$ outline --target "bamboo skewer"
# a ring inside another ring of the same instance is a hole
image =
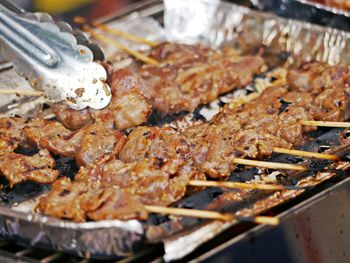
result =
[[[198,210],[194,209],[176,208],[170,207],[154,206],[146,205],[145,207],[148,212],[164,214],[193,217],[202,218],[212,219],[216,219],[224,221],[232,220],[234,217],[232,214],[222,213],[214,211]]]
[[[116,40],[112,38],[105,36],[97,34],[97,32],[89,27],[85,26],[83,26],[83,30],[91,34],[92,37],[99,40],[112,45],[124,52],[147,64],[153,65],[155,66],[159,65],[159,62],[147,56],[146,56],[140,52],[130,49]]]
[[[312,126],[329,127],[333,127],[346,128],[350,128],[350,122],[340,122],[322,121],[318,121],[304,120],[300,120],[299,123],[306,126]]]
[[[131,34],[126,32],[111,28],[104,24],[96,23],[98,22],[93,22],[92,25],[97,28],[103,31],[111,34],[125,39],[130,41],[139,43],[147,45],[151,47],[154,47],[158,45],[158,43],[154,41],[151,41],[139,36]]]
[[[200,210],[193,209],[177,208],[171,207],[153,206],[147,205],[143,207],[145,207],[148,212],[155,213],[174,215],[181,216],[193,217],[197,218],[214,219],[223,221],[227,221],[232,220],[236,218],[240,221],[245,221],[254,222],[259,224],[278,225],[280,220],[276,217],[259,216],[247,217],[237,217],[233,214],[227,213],[222,213],[214,211]]]
[[[157,42],[148,40],[142,37],[135,35],[122,31],[112,28],[104,24],[97,22],[92,22],[91,25],[103,31],[111,34],[125,39],[130,41],[144,44],[153,47],[157,46],[158,44]],[[80,25],[87,24],[88,24],[86,19],[82,17],[78,16],[74,17],[74,22]]]
[[[216,181],[209,181],[195,180],[191,180],[188,185],[192,186],[207,187],[220,187],[224,188],[241,189],[246,189],[267,190],[275,191],[286,190],[298,190],[303,189],[303,188],[295,186],[287,186],[270,184],[250,183],[234,182],[230,182],[222,181],[224,182]]]
[[[340,161],[341,159],[341,157],[336,155],[326,154],[314,152],[305,151],[289,149],[274,147],[272,152],[286,154],[304,157],[315,158],[329,160],[336,161]]]
[[[86,23],[86,19],[78,16],[74,18],[75,23],[82,25],[83,30],[91,34],[92,37],[99,40],[112,45],[116,47],[126,53],[147,64],[154,65],[159,65],[159,62],[145,55],[140,52],[130,49],[118,41],[112,38],[106,36],[100,35],[93,29],[87,25],[83,25]],[[95,22],[92,25],[104,31],[131,41],[138,42],[148,45],[152,47],[158,44],[155,42],[149,41],[141,37],[137,36],[124,32],[113,29],[105,25]]]
[[[279,225],[280,221],[279,218],[275,217],[261,216],[257,216],[253,217],[239,217],[240,222],[241,221],[245,221],[252,222],[258,224],[263,224],[275,226]]]
[[[237,158],[236,158],[232,160],[234,163],[239,164],[251,166],[254,166],[266,168],[275,169],[294,170],[304,171],[308,170],[308,168],[300,165],[297,165],[285,163],[269,162],[253,160]]]
[[[40,91],[32,90],[24,90],[6,89],[0,89],[0,94],[5,95],[14,95],[31,96],[41,96],[45,95],[44,92]]]

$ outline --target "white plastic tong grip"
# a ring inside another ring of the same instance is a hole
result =
[[[33,86],[37,89],[43,90],[48,98],[57,101],[66,101],[71,108],[79,110],[88,107],[95,109],[101,109],[107,106],[111,99],[111,94],[109,86],[105,83],[107,76],[105,69],[98,63],[93,62],[93,56],[91,50],[85,46],[78,45],[76,39],[72,34],[60,31],[57,25],[53,23],[39,21],[40,14],[34,14],[29,18],[29,14],[18,14],[13,12],[3,5],[0,0],[0,33],[1,47],[0,52],[1,56],[10,61],[12,61],[17,72],[27,78]]]

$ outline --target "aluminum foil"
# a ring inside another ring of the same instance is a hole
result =
[[[277,14],[284,17],[296,19],[313,23],[319,24],[325,26],[337,28],[343,30],[350,31],[350,12],[345,10],[327,6],[322,4],[306,0],[249,0],[252,4],[262,10],[275,12]]]
[[[32,112],[39,109],[42,104],[47,101],[43,97],[39,98],[35,97],[20,97],[16,95],[0,95],[0,117],[2,114],[13,115],[20,115]],[[4,62],[0,64],[0,81],[1,84],[0,89],[28,90],[33,90],[29,83],[23,78],[18,75],[11,66],[7,66],[8,63]],[[1,69],[3,67],[4,65],[4,69]]]
[[[126,256],[136,249],[143,239],[144,230],[140,222],[136,220],[132,220],[125,222],[115,220],[111,221],[103,221],[91,223],[77,223],[51,218],[36,214],[21,212],[14,209],[2,207],[0,213],[0,235],[4,238],[12,240],[24,242],[37,247],[51,248],[60,251],[64,251],[75,254],[82,257],[86,257],[103,258],[107,257]]]
[[[164,29],[159,21],[151,16],[159,18],[159,8],[148,7],[144,10],[124,16],[119,20],[117,16],[110,24],[116,27],[123,25],[122,29],[127,29],[140,35],[146,36],[150,35],[152,39],[164,39],[189,43],[199,42],[216,47],[225,44],[229,44],[239,48],[243,51],[263,46],[271,52],[288,54],[288,63],[295,64],[308,60],[324,61],[333,64],[350,64],[350,35],[344,32],[292,20],[282,19],[270,14],[261,13],[231,4],[206,0],[165,0],[163,4],[160,0],[153,5],[164,8]],[[34,202],[28,202],[18,204],[12,208],[4,207],[0,208],[0,235],[14,240],[25,242],[37,247],[48,247],[86,257],[100,258],[117,257],[125,256],[141,248],[149,242],[163,242],[165,247],[164,259],[168,261],[182,258],[200,245],[237,222],[213,222],[197,225],[183,233],[169,234],[157,240],[151,240],[147,234],[149,226],[141,222],[134,220],[124,222],[116,220],[96,222],[77,223],[52,218],[30,212]],[[330,175],[321,174],[319,180],[326,180]],[[255,212],[262,211],[270,207],[256,207]],[[282,199],[275,198],[276,202],[269,202],[272,206],[278,204]],[[109,58],[113,58],[115,50],[108,50]],[[297,193],[290,193],[289,198]],[[157,10],[155,14],[151,12]]]

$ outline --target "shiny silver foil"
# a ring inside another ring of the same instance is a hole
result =
[[[274,52],[288,54],[290,64],[297,64],[304,61],[314,60],[327,62],[331,64],[350,64],[350,35],[344,32],[297,21],[282,19],[274,15],[253,11],[236,5],[207,0],[165,0],[164,3],[160,1],[121,18],[115,17],[109,24],[130,31],[136,34],[158,40],[167,40],[191,43],[199,42],[216,47],[227,44],[243,49],[264,46]],[[181,232],[174,235],[164,236],[159,240],[149,240],[146,234],[148,226],[141,222],[134,220],[124,222],[115,220],[96,222],[76,223],[69,221],[52,218],[35,213],[32,208],[36,201],[27,200],[10,208],[4,207],[0,208],[0,235],[6,238],[28,243],[33,246],[51,248],[60,251],[64,251],[84,257],[101,258],[113,258],[126,256],[142,248],[145,244],[153,242],[163,242],[165,249],[164,259],[168,261],[180,259],[194,250],[200,245],[231,226],[237,222],[210,222],[205,225],[198,226],[194,229],[186,229],[186,233]],[[274,202],[269,202],[269,207],[259,204],[255,204],[252,211],[235,211],[242,214],[258,213],[291,198],[300,193],[293,191],[286,191],[284,195],[279,197],[273,196]],[[323,172],[312,182],[316,184],[332,176]],[[108,58],[112,60],[117,54],[113,48],[108,47]],[[158,21],[163,15],[164,29]],[[141,48],[136,44],[135,49]]]
[[[327,6],[322,4],[313,2],[308,0],[249,0],[253,5],[262,10],[269,11],[273,12],[281,16],[318,24],[325,26],[337,28],[343,30],[350,31],[350,12],[345,10]]]
[[[0,95],[0,117],[5,115],[9,116],[20,115],[24,115],[28,116],[36,111],[42,107],[40,106],[48,100],[43,97],[22,97],[15,95]],[[0,84],[0,89],[27,90],[33,90],[29,83],[24,78],[20,77],[10,65],[7,67],[9,63],[3,62],[0,66]],[[3,65],[6,69],[1,69]]]

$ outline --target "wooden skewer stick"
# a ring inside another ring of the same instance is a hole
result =
[[[93,22],[92,25],[101,30],[111,34],[125,39],[130,41],[139,43],[147,45],[153,47],[157,46],[158,44],[157,42],[151,41],[139,36],[131,34],[126,32],[120,31],[116,29],[111,28],[106,25],[95,22]]]
[[[142,37],[135,35],[122,31],[112,28],[104,24],[97,22],[92,22],[91,25],[101,30],[106,32],[123,38],[134,42],[140,43],[154,47],[159,44],[157,42],[148,40]],[[84,24],[88,24],[86,19],[82,17],[78,16],[74,17],[74,22],[81,25]]]
[[[92,37],[99,40],[112,45],[116,47],[122,51],[147,64],[154,65],[156,66],[159,65],[159,62],[137,51],[132,50],[120,43],[116,40],[102,35],[97,34],[96,31],[87,26],[83,26],[83,30],[91,34]]]
[[[316,121],[304,120],[300,120],[299,123],[306,126],[312,126],[329,127],[335,127],[346,128],[350,128],[350,122],[340,122],[322,121]]]
[[[181,216],[193,217],[197,218],[214,219],[223,221],[227,221],[232,220],[236,218],[240,221],[248,221],[258,223],[260,224],[277,225],[279,224],[279,219],[275,217],[260,216],[246,217],[235,217],[235,215],[228,213],[222,213],[214,211],[202,210],[191,209],[179,208],[170,207],[154,206],[146,205],[145,207],[148,212],[155,213],[174,215]]]
[[[155,206],[146,205],[145,207],[148,212],[174,215],[192,217],[203,218],[212,219],[216,219],[224,221],[232,220],[234,217],[232,214],[216,212],[217,211],[198,210],[194,209],[178,208],[169,207]]]
[[[7,95],[15,95],[32,96],[41,96],[45,95],[44,92],[40,91],[32,90],[24,90],[6,89],[0,89],[0,94]]]
[[[300,165],[297,165],[285,163],[269,162],[253,160],[237,158],[233,159],[233,162],[237,164],[260,167],[274,169],[294,170],[304,171],[308,170],[308,168]]]
[[[274,147],[273,150],[275,153],[279,153],[292,155],[306,157],[322,159],[337,161],[341,160],[341,157],[336,155],[327,154],[312,152],[297,150]]]
[[[278,185],[268,184],[252,183],[232,182],[209,181],[195,180],[191,180],[189,183],[190,186],[209,187],[221,187],[225,188],[242,189],[249,189],[266,190],[277,191],[294,189],[292,190],[301,189],[303,188],[292,186],[288,186]]]
[[[241,221],[244,221],[253,222],[257,224],[263,224],[275,226],[279,225],[280,221],[279,218],[275,217],[261,216],[257,216],[253,217],[239,217],[240,222]]]

